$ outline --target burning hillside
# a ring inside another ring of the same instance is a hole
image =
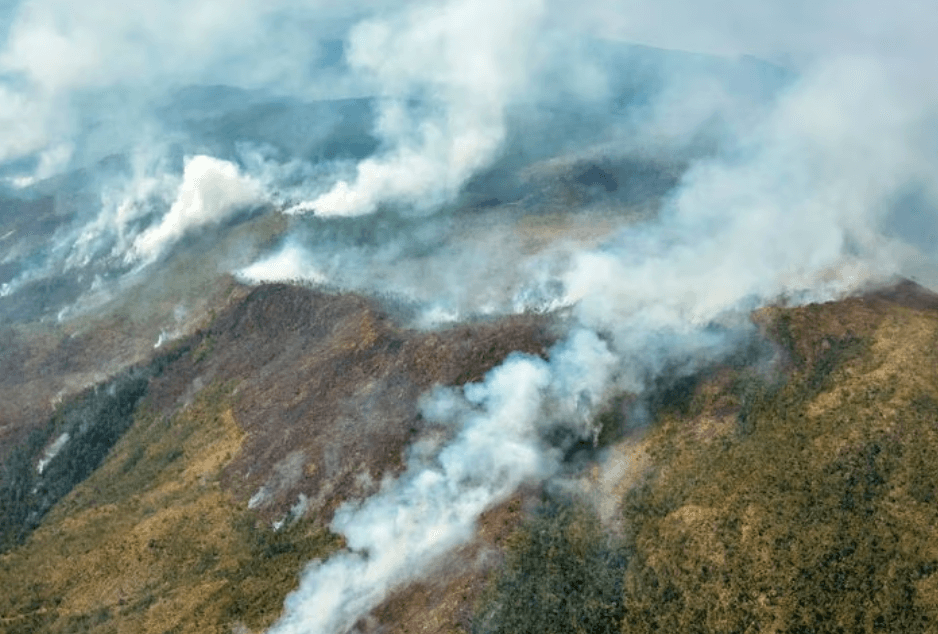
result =
[[[933,342],[938,231],[933,16],[907,1],[885,13],[877,3],[824,0],[811,5],[547,0],[336,3],[314,0],[158,2],[23,0],[0,6],[0,571],[9,590],[0,604],[0,623],[12,631],[344,633],[354,631],[744,631],[929,630],[932,591],[930,441],[935,401]]]

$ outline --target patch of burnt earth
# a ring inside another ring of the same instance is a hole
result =
[[[924,287],[911,280],[906,279],[887,287],[870,292],[867,297],[871,299],[877,299],[918,310],[938,310],[938,293]]]
[[[402,329],[373,300],[350,294],[331,294],[291,285],[265,285],[253,289],[245,299],[217,316],[211,325],[186,344],[192,349],[171,371],[154,380],[148,403],[167,414],[186,404],[203,386],[219,381],[238,381],[233,415],[246,434],[242,449],[223,473],[223,486],[272,522],[303,513],[322,512],[327,518],[340,502],[373,494],[382,477],[400,472],[404,465],[406,447],[423,434],[440,434],[420,418],[418,398],[434,385],[476,381],[513,351],[543,356],[554,339],[546,316],[518,316],[431,332]]]
[[[281,285],[255,288],[220,312],[208,328],[171,346],[161,374],[137,377],[127,394],[133,407],[115,409],[120,423],[103,430],[116,440],[98,468],[54,505],[25,542],[0,555],[0,623],[0,630],[19,633],[88,631],[193,632],[261,631],[273,622],[304,566],[341,548],[343,542],[326,528],[335,504],[371,492],[379,478],[402,469],[406,444],[422,434],[445,435],[419,419],[417,397],[434,384],[476,379],[514,350],[543,355],[552,340],[545,318],[524,316],[430,333],[401,329],[370,300],[350,295],[332,295]],[[474,545],[455,554],[453,572],[439,577],[451,595],[464,586],[469,597],[481,586],[478,563],[495,547]],[[104,384],[88,392],[92,400],[78,410],[77,424],[111,420],[97,401],[110,392]],[[483,521],[483,534],[508,532],[517,509],[495,509]],[[88,447],[71,439],[42,474],[57,472],[56,460],[83,455]],[[36,458],[50,442],[43,442],[21,466],[26,473],[36,474]],[[23,479],[11,499],[28,499],[34,485]],[[468,618],[464,602],[448,601],[441,609],[459,605],[463,619]],[[44,431],[51,442],[59,428]],[[89,446],[98,457],[104,445]],[[436,576],[424,590],[437,587]]]

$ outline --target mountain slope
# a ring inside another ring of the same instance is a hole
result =
[[[938,297],[907,283],[865,297],[795,308],[767,307],[752,316],[776,351],[771,359],[740,357],[673,384],[663,384],[650,427],[637,426],[633,396],[618,400],[603,418],[607,446],[583,466],[571,463],[565,486],[523,491],[480,519],[479,537],[415,583],[399,589],[358,626],[365,631],[423,632],[616,631],[746,632],[931,631],[938,616],[935,484],[938,479]],[[8,632],[256,632],[273,622],[306,563],[342,548],[342,539],[327,530],[332,511],[342,501],[369,496],[383,476],[399,473],[408,444],[437,441],[448,433],[419,419],[416,399],[433,384],[477,380],[515,347],[541,355],[552,340],[548,323],[540,318],[522,317],[428,333],[408,331],[367,300],[280,285],[258,287],[177,348],[176,357],[150,384],[129,428],[96,471],[56,505],[24,544],[0,556],[0,619]]]
[[[542,354],[551,337],[545,320],[529,316],[423,334],[398,327],[372,303],[358,296],[322,294],[294,286],[259,286],[218,316],[208,328],[176,344],[167,367],[151,378],[127,431],[114,445],[103,464],[56,505],[24,545],[0,556],[0,575],[7,590],[0,611],[7,632],[91,631],[180,632],[229,631],[232,625],[269,626],[305,563],[338,547],[339,540],[325,529],[334,508],[341,502],[373,493],[382,477],[402,469],[405,448],[417,439],[439,437],[447,432],[421,421],[416,398],[434,384],[476,380],[515,349]],[[63,460],[82,439],[77,433],[48,464]]]
[[[763,309],[754,318],[780,346],[781,374],[763,368],[722,366],[705,373],[679,398],[665,403],[644,439],[625,442],[650,457],[637,485],[627,488],[621,500],[619,546],[627,555],[622,591],[621,632],[932,632],[938,618],[938,543],[935,489],[938,470],[938,297],[910,283],[865,297],[805,307]],[[509,596],[503,588],[481,614],[501,614],[501,621],[489,626],[483,618],[477,631],[547,631],[504,627],[504,623],[534,623],[534,614],[551,607],[549,603],[504,604]],[[514,575],[532,557],[552,559],[527,541],[503,575]],[[564,606],[565,577],[544,563],[535,577],[553,579],[554,602]],[[548,621],[550,631],[596,631],[583,623]],[[565,606],[560,614],[573,614],[575,606]]]

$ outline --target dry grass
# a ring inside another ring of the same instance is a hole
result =
[[[229,632],[232,624],[240,621],[252,628],[265,627],[279,613],[284,595],[295,585],[297,572],[308,560],[337,548],[338,542],[313,521],[300,522],[280,535],[256,523],[255,518],[220,489],[221,470],[239,450],[244,436],[231,414],[230,385],[207,388],[186,411],[172,418],[141,412],[134,427],[116,446],[105,464],[57,506],[24,546],[0,558],[0,575],[5,592],[0,601],[1,622],[7,632]]]
[[[647,434],[617,444],[611,432],[602,438],[611,459],[582,478],[600,501],[596,520],[584,508],[541,514],[525,524],[527,493],[481,518],[481,538],[415,584],[398,590],[360,626],[388,632],[452,632],[469,630],[498,600],[497,589],[516,591],[529,577],[539,597],[567,622],[586,627],[595,612],[564,600],[563,588],[579,585],[621,632],[931,632],[938,615],[938,314],[924,298],[904,292],[816,306],[765,309],[755,319],[778,345],[783,361],[776,377],[744,367],[716,367],[669,394]],[[403,447],[423,433],[439,433],[420,420],[414,400],[431,384],[477,380],[514,348],[541,355],[552,340],[544,323],[528,317],[425,334],[400,329],[367,300],[277,286],[258,288],[194,337],[188,353],[151,384],[146,406],[100,468],[55,507],[25,545],[0,557],[0,632],[202,632],[259,631],[272,622],[306,562],[342,546],[323,526],[338,501],[367,493],[383,475],[401,468]],[[268,528],[303,492],[311,499],[310,513],[278,533]],[[274,493],[255,511],[246,510],[247,499],[263,485]],[[489,574],[505,557],[507,577]],[[610,602],[608,588],[616,588],[622,603]],[[615,411],[603,429],[618,429]],[[595,576],[606,581],[598,586],[582,585]]]
[[[263,628],[273,621],[304,565],[341,545],[324,527],[336,504],[351,497],[367,495],[384,476],[402,468],[404,448],[422,433],[437,433],[418,416],[417,397],[435,382],[449,383],[476,380],[514,349],[541,354],[550,341],[542,319],[525,317],[431,333],[401,330],[366,299],[347,295],[331,295],[280,285],[259,288],[218,315],[210,326],[178,346],[182,353],[149,385],[148,394],[130,430],[117,442],[101,467],[57,504],[25,544],[0,558],[0,585],[10,591],[0,598],[1,631],[229,632],[232,627]],[[301,493],[309,497],[308,511],[275,533],[271,521],[282,520]],[[268,494],[249,511],[248,501],[262,486]]]
[[[624,519],[634,556],[626,577],[624,632],[678,631],[687,632],[934,632],[934,573],[938,568],[937,512],[933,499],[938,466],[938,314],[874,299],[856,299],[834,304],[791,309],[774,309],[762,315],[788,350],[795,371],[781,389],[766,385],[748,395],[746,430],[724,414],[717,439],[701,442],[701,433],[713,427],[713,409],[703,397],[689,417],[666,411],[650,440],[659,461],[645,482],[626,495]],[[712,379],[697,387],[698,398],[712,389]]]
[[[634,467],[596,466],[585,480],[599,499],[598,516],[612,533],[628,562],[622,574],[617,631],[627,634],[653,632],[721,633],[938,632],[938,303],[933,295],[907,285],[881,293],[825,305],[766,309],[754,317],[780,348],[779,376],[743,367],[715,367],[661,399],[656,421],[644,437],[627,439],[610,447],[609,456]],[[580,588],[574,563],[584,550],[575,539],[554,539],[546,552],[530,540],[530,529],[521,529],[508,538],[508,565],[492,579],[474,624],[477,631],[523,630],[532,623],[543,623],[542,631],[575,631],[583,617],[550,588]],[[590,567],[599,579],[617,567],[615,560],[598,560]],[[561,535],[566,525],[562,518],[539,527],[549,534]],[[544,597],[562,620],[543,620]],[[503,622],[484,621],[495,607]],[[620,522],[607,522],[611,509],[619,509]]]

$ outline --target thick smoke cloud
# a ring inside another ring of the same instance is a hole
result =
[[[293,208],[294,213],[311,210],[321,215],[359,215],[374,212],[379,203],[401,203],[420,210],[431,209],[452,199],[468,178],[493,160],[505,137],[505,110],[511,98],[523,92],[531,62],[533,38],[538,29],[543,1],[525,0],[509,4],[489,1],[451,0],[447,3],[414,5],[388,19],[368,20],[358,25],[350,32],[348,58],[352,70],[373,78],[385,99],[379,110],[376,131],[388,150],[359,163],[353,182],[342,181],[313,201],[301,203]],[[422,100],[416,112],[407,102],[411,99]]]
[[[331,82],[330,95],[352,89],[335,77],[314,77],[311,73],[323,56],[322,42],[329,37],[341,37],[343,25],[362,8],[354,3],[243,0],[234,4],[217,0],[199,0],[195,2],[119,3],[97,0],[76,4],[59,0],[24,0],[12,11],[9,29],[0,56],[0,160],[26,155],[59,145],[80,142],[88,135],[89,118],[102,120],[114,132],[135,134],[142,120],[150,116],[151,101],[159,99],[168,91],[194,83],[224,84],[250,88],[275,88],[279,94],[308,94],[323,90]],[[99,148],[87,148],[92,160],[107,151],[116,151],[117,140],[98,139]]]
[[[445,552],[471,538],[477,516],[524,484],[556,474],[563,450],[547,438],[592,438],[591,417],[615,391],[641,392],[663,371],[688,372],[728,352],[748,327],[748,311],[783,297],[792,302],[828,299],[912,269],[935,285],[936,251],[921,235],[937,228],[938,120],[934,38],[938,17],[925,3],[907,0],[884,7],[876,2],[605,1],[439,2],[171,2],[148,5],[28,0],[12,13],[0,55],[0,175],[10,187],[39,193],[48,179],[82,166],[99,175],[77,187],[95,201],[56,236],[56,255],[20,276],[25,282],[55,269],[155,269],[189,231],[223,232],[246,211],[268,205],[289,216],[282,244],[256,261],[232,264],[248,282],[287,279],[402,297],[420,306],[419,324],[430,325],[474,315],[566,308],[571,329],[545,360],[514,355],[479,384],[435,390],[423,402],[426,417],[451,426],[451,440],[435,450],[414,448],[407,472],[373,498],[341,507],[332,526],[347,538],[348,551],[308,569],[273,632],[344,632],[402,583],[431,569]]]
[[[544,405],[558,399],[558,389],[573,373],[560,359],[572,358],[579,369],[603,368],[579,393],[580,409],[588,420],[592,405],[611,389],[643,390],[647,380],[665,368],[691,372],[696,365],[724,354],[745,326],[747,311],[782,296],[794,301],[827,299],[900,272],[911,248],[884,231],[892,198],[906,186],[925,183],[935,171],[934,140],[920,135],[934,120],[933,101],[893,74],[892,60],[848,49],[829,51],[798,41],[790,54],[805,61],[796,80],[757,117],[734,121],[733,138],[711,156],[695,160],[654,219],[625,226],[597,247],[578,249],[557,277],[557,300],[572,307],[577,330],[551,354],[550,362],[514,358],[493,372],[482,386],[466,386],[461,395],[450,392],[428,404],[432,416],[453,421],[463,431],[438,454],[444,466],[413,465],[403,478],[360,507],[345,507],[333,526],[349,537],[350,553],[312,567],[287,603],[286,614],[274,632],[342,632],[413,571],[426,570],[435,555],[467,538],[477,513],[505,498],[503,490],[486,479],[488,473],[514,472],[513,483],[549,475],[552,469],[535,469],[525,456],[548,456],[536,423],[557,424]],[[475,430],[505,413],[526,425],[485,438]],[[505,441],[517,448],[507,467],[494,467],[480,456],[496,455]],[[501,378],[510,375],[519,400],[509,402],[480,395],[498,394]],[[446,461],[455,455],[483,466],[481,472],[450,471]],[[568,406],[565,422],[584,438],[590,431]],[[481,455],[463,444],[469,435],[488,441]],[[594,343],[589,352],[575,344],[586,339]],[[512,376],[519,367],[527,367],[531,376]],[[486,403],[481,416],[471,408]],[[419,486],[432,481],[431,494]]]
[[[513,355],[487,376],[484,383],[467,385],[459,390],[441,390],[429,396],[423,407],[429,418],[457,426],[457,436],[438,453],[429,457],[414,453],[407,475],[360,505],[348,504],[338,511],[332,526],[344,534],[350,551],[310,568],[297,591],[288,598],[285,616],[270,632],[290,634],[346,631],[389,593],[401,580],[427,570],[437,558],[471,538],[476,518],[493,504],[506,499],[524,482],[538,482],[558,470],[560,453],[537,440],[550,424],[564,423],[580,435],[591,433],[583,402],[600,401],[616,361],[603,342],[590,333],[579,332],[554,352],[550,362],[524,355]]]
[[[238,212],[262,201],[260,183],[241,175],[236,165],[206,156],[197,156],[187,159],[177,197],[167,213],[156,225],[150,227],[135,238],[128,257],[131,261],[138,260],[151,261],[157,257],[170,245],[190,230],[209,224],[220,223]]]
[[[333,526],[345,535],[350,552],[311,568],[297,592],[287,600],[286,615],[271,631],[285,633],[328,632],[346,631],[359,618],[380,602],[398,581],[431,564],[433,560],[471,537],[475,518],[493,502],[508,497],[525,479],[538,479],[550,473],[550,457],[529,442],[537,426],[541,392],[551,378],[542,360],[516,356],[491,374],[485,384],[466,386],[466,399],[478,409],[469,413],[457,438],[437,456],[435,465],[415,464],[401,481],[357,507],[348,505],[337,512]]]
[[[923,177],[934,164],[910,136],[923,113],[903,102],[890,88],[878,67],[839,62],[813,68],[726,157],[702,161],[690,170],[657,219],[625,228],[599,248],[579,250],[562,276],[565,302],[573,306],[577,329],[552,352],[549,362],[515,357],[491,373],[484,384],[466,386],[461,393],[443,392],[428,402],[427,416],[455,423],[461,433],[438,454],[439,465],[414,464],[401,479],[359,507],[344,507],[332,526],[348,537],[351,552],[312,567],[286,605],[286,615],[272,632],[342,632],[382,600],[395,585],[429,567],[436,556],[470,537],[473,520],[525,480],[548,477],[556,468],[556,454],[542,444],[544,427],[559,423],[588,440],[590,415],[612,388],[641,392],[663,368],[686,373],[730,350],[734,335],[745,331],[747,311],[775,298],[825,299],[894,273],[902,249],[876,232],[891,193],[910,178]]]
[[[749,296],[762,301],[787,293],[817,292],[817,297],[858,286],[877,276],[884,280],[899,270],[905,248],[880,233],[891,195],[908,183],[927,179],[937,166],[929,148],[913,138],[926,113],[903,99],[903,94],[892,90],[880,66],[841,61],[820,66],[805,74],[794,89],[779,100],[773,112],[734,147],[730,156],[700,162],[689,170],[656,225],[623,232],[619,240],[600,252],[582,253],[566,278],[567,288],[579,305],[579,313],[591,323],[610,324],[638,311],[654,310],[648,324],[705,324]]]

